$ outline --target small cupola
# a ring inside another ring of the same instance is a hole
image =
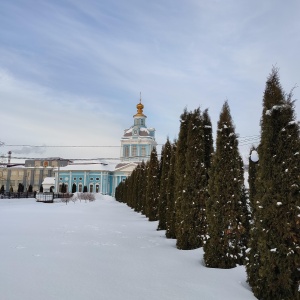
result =
[[[143,114],[144,105],[141,103],[141,93],[140,95],[140,102],[136,105],[137,111],[137,113],[132,117],[145,117],[147,116]]]

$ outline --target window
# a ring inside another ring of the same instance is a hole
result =
[[[82,177],[80,177],[79,180],[82,180]]]
[[[97,183],[96,188],[96,193],[99,193],[99,185]]]
[[[144,121],[145,120],[141,119],[141,125],[144,125]]]
[[[137,146],[132,146],[132,156],[135,157],[137,156]]]
[[[124,148],[124,155],[125,157],[129,157],[129,148],[130,147],[126,146]]]
[[[142,157],[146,156],[146,148],[147,147],[143,146],[141,148],[141,156],[144,156]]]
[[[90,193],[93,193],[93,185],[91,183],[90,188]]]
[[[98,177],[95,179],[98,181],[101,179]]]
[[[62,181],[62,177],[60,177],[59,180]]]
[[[78,192],[82,192],[82,184],[79,184],[78,187]]]
[[[72,179],[75,181],[78,179],[75,177]]]
[[[95,179],[93,177],[89,179],[91,180],[91,181]]]

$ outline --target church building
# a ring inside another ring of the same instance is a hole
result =
[[[140,102],[137,106],[137,113],[133,116],[134,120],[134,124],[130,128],[125,130],[123,136],[121,140],[121,161],[132,161],[136,162],[149,159],[152,150],[157,144],[155,140],[155,128],[146,128],[146,115],[143,114],[144,105],[142,104],[140,98]]]
[[[146,116],[143,112],[144,106],[141,101],[136,105],[137,112],[133,117],[133,125],[129,128],[124,130],[124,133],[121,139],[121,148],[120,159],[116,161],[102,161],[96,160],[88,162],[74,162],[62,167],[58,168],[54,171],[55,175],[55,191],[59,193],[63,184],[66,186],[68,192],[72,193],[72,188],[75,188],[77,192],[83,192],[84,188],[89,192],[106,194],[114,196],[115,190],[119,183],[127,178],[140,162],[149,160],[152,149],[157,145],[155,138],[155,128],[147,128],[146,123]]]

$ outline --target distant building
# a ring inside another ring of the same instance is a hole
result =
[[[16,192],[20,183],[25,187],[25,192],[31,184],[34,191],[38,191],[42,183],[46,177],[54,177],[54,171],[58,166],[62,167],[68,165],[70,162],[70,160],[59,158],[44,158],[42,159],[35,159],[27,160],[22,164],[13,164],[9,163],[0,168],[0,185],[3,185],[5,191],[10,191],[11,187],[15,193]]]
[[[140,98],[140,103],[137,104],[137,113],[133,116],[134,120],[134,124],[130,128],[125,130],[123,136],[121,140],[121,161],[130,161],[139,162],[148,160],[150,156],[152,150],[157,144],[155,140],[155,128],[146,128],[146,115],[143,114],[143,108],[144,108]]]
[[[133,116],[134,120],[134,124],[130,128],[125,130],[122,138],[121,139],[121,151],[120,160],[116,161],[96,161],[71,163],[66,166],[54,169],[55,177],[55,182],[57,182],[55,189],[57,192],[61,190],[62,183],[67,186],[67,191],[71,192],[74,184],[76,187],[76,191],[81,192],[86,188],[89,192],[106,194],[114,196],[115,189],[121,181],[125,180],[142,160],[146,161],[149,160],[152,149],[157,145],[155,138],[155,129],[146,127],[146,117],[143,113],[143,109],[144,107],[140,100],[136,107],[137,107],[137,113]]]
[[[143,113],[144,105],[140,101],[137,105],[137,112],[133,117],[135,122],[130,128],[125,130],[121,140],[121,148],[120,159],[115,161],[102,161],[98,160],[90,161],[72,161],[67,159],[57,158],[48,158],[42,159],[26,160],[24,164],[13,165],[9,163],[0,169],[0,184],[4,186],[5,191],[9,191],[11,186],[16,193],[19,183],[22,183],[26,191],[31,184],[34,191],[39,191],[40,187],[43,183],[44,191],[49,191],[60,192],[63,184],[67,187],[67,192],[71,192],[74,184],[77,192],[83,192],[85,186],[88,192],[106,194],[114,196],[115,190],[119,183],[127,178],[140,162],[149,160],[152,149],[157,145],[155,138],[155,128],[147,128],[146,123],[146,117]]]

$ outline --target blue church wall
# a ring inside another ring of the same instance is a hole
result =
[[[60,187],[63,183],[67,186],[67,192],[72,192],[72,187],[74,183],[76,186],[76,191],[81,192],[83,191],[84,186],[87,186],[88,192],[93,192],[105,194],[111,194],[112,190],[112,186],[111,185],[112,181],[112,177],[111,172],[95,171],[59,171],[59,183]]]

